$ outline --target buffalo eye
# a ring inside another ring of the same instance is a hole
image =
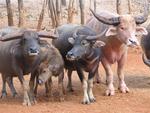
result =
[[[125,30],[127,28],[123,27],[120,27],[121,30]]]
[[[22,38],[21,43],[21,44],[25,44],[26,39],[24,38]]]
[[[82,40],[81,43],[82,46],[88,46],[89,44],[87,40]]]
[[[46,70],[43,70],[43,73],[46,73]]]

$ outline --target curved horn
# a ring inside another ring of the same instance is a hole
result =
[[[112,25],[118,26],[116,25],[120,24],[120,22],[119,17],[106,18],[106,17],[101,16],[93,11],[91,8],[90,10],[96,19],[105,24]]]
[[[150,60],[146,58],[145,54],[142,54],[142,59],[144,63],[145,64],[150,67]]]
[[[147,20],[148,16],[149,9],[149,5],[147,1],[148,0],[146,0],[144,4],[144,14],[139,16],[135,16],[134,19],[135,17],[136,24],[141,24],[145,22]]]
[[[78,27],[73,34],[74,39],[75,38],[78,37],[77,33],[79,29]]]
[[[21,38],[23,36],[23,32],[14,32],[9,34],[8,34],[1,37],[0,36],[0,41],[8,41]]]
[[[95,36],[89,36],[85,38],[88,40],[103,40],[104,37],[107,30],[104,30],[103,32]]]
[[[37,32],[39,37],[43,38],[47,38],[56,39],[59,37],[58,33],[55,34],[51,32],[44,31],[40,31],[38,32]]]

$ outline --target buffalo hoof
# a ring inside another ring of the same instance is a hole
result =
[[[32,105],[30,101],[28,100],[24,100],[24,103],[23,101],[22,105],[27,106],[31,106]]]
[[[13,98],[19,97],[18,96],[17,92],[14,92],[12,96],[13,96]]]
[[[74,92],[74,89],[71,87],[67,87],[67,91],[70,92]]]
[[[88,99],[83,99],[82,104],[86,105],[84,104],[90,104],[90,100]]]
[[[64,97],[59,97],[59,102],[64,102]]]
[[[31,104],[34,105],[32,104],[37,104],[36,98],[34,97],[31,98],[33,99],[30,99]]]
[[[90,101],[82,101],[82,104],[86,105],[90,104]]]
[[[90,102],[93,103],[97,100],[93,97],[94,98],[90,98]]]
[[[130,90],[129,89],[126,85],[119,85],[121,86],[117,89],[119,89],[121,93],[129,93]]]
[[[99,84],[101,83],[101,80],[100,79],[95,79],[93,82],[95,85],[96,83]]]
[[[106,95],[107,96],[111,96],[115,95],[115,91],[113,90],[106,90],[105,96]]]
[[[7,97],[7,92],[2,92],[1,99],[3,99]]]
[[[115,90],[113,84],[109,84],[107,89],[105,93],[107,97],[108,96],[112,96],[115,95]]]
[[[33,93],[32,95],[30,94],[29,96],[30,102],[32,105],[37,103],[36,98]]]

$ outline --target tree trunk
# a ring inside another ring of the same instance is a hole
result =
[[[94,0],[94,10],[96,13],[96,6],[97,8],[96,4],[96,0]]]
[[[13,20],[13,15],[11,5],[10,0],[6,0],[7,11],[8,21],[8,26],[13,26],[14,25]]]
[[[66,6],[66,0],[61,0],[62,5],[65,6]]]
[[[49,0],[48,4],[49,8],[50,15],[52,22],[52,27],[54,28],[56,25],[56,20],[55,22],[56,19],[55,18],[53,5],[53,0]]]
[[[73,6],[74,4],[74,0],[70,0],[69,2],[68,9],[68,23],[72,23],[73,22],[74,10],[73,12],[74,8]]]
[[[131,0],[128,0],[128,3],[129,13],[130,15],[132,11],[131,6]]]
[[[18,4],[19,18],[19,22],[18,26],[20,27],[24,25],[24,13],[23,4],[23,0],[18,0]]]
[[[44,0],[41,12],[39,18],[37,27],[37,31],[39,31],[41,28],[44,17],[44,14],[47,1],[45,0]]]
[[[56,14],[57,22],[57,26],[59,26],[61,22],[61,0],[56,0]]]
[[[119,14],[121,14],[121,0],[117,0],[116,3],[116,7],[118,15]]]
[[[61,10],[61,0],[49,0],[48,4],[49,8],[50,15],[51,17],[53,29],[55,27],[58,27],[60,24],[61,16],[61,12],[60,14]]]
[[[85,22],[85,10],[84,12],[85,7],[85,5],[84,7],[85,1],[83,0],[79,0],[80,8],[81,20],[81,24],[84,24]]]

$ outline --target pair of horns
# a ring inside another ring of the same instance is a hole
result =
[[[91,9],[90,10],[96,19],[100,21],[105,24],[111,25],[115,25],[115,26],[119,24],[120,24],[120,18],[119,17],[115,17],[109,18],[102,16],[98,14]],[[136,16],[134,17],[136,24],[142,24],[143,23],[147,20],[148,16],[149,9],[149,5],[147,1],[148,0],[146,0],[144,4],[144,14],[142,15]]]
[[[86,40],[90,40],[88,41],[93,40],[99,40],[97,39],[101,40],[105,35],[106,31],[105,29],[102,33],[94,36],[88,36],[87,35]],[[77,28],[73,34],[74,39],[75,38],[78,37],[78,34],[77,34],[80,29],[81,28]]]
[[[2,36],[1,38],[0,36],[0,41],[6,41],[18,39],[23,37],[22,36],[25,34],[23,33],[32,32],[37,33],[38,36],[42,38],[47,38],[54,39],[58,38],[58,34],[55,34],[51,32],[43,31],[38,31],[38,32],[30,30],[27,30],[23,31],[15,32]]]

